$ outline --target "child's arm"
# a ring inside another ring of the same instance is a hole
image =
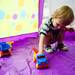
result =
[[[40,36],[39,43],[39,53],[43,53],[44,49],[44,45],[45,35],[41,34]]]
[[[39,44],[39,53],[43,53],[44,49],[44,44],[45,38],[47,34],[47,33],[49,30],[49,28],[51,24],[51,19],[53,18],[48,19],[50,20],[46,20],[48,21],[43,24],[42,25],[40,29],[40,33]]]

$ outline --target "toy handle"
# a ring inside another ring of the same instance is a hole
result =
[[[12,45],[14,42],[15,41],[6,42],[9,44]]]
[[[38,51],[34,46],[32,49],[37,55]]]

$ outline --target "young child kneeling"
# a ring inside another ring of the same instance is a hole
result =
[[[69,6],[63,6],[61,7],[55,11],[50,19],[45,23],[44,22],[44,26],[43,24],[41,30],[40,28],[40,33],[39,46],[39,50],[38,54],[44,53],[44,50],[45,50],[48,52],[53,52],[52,47],[51,49],[51,44],[52,44],[57,41],[57,48],[64,51],[68,50],[68,48],[64,45],[63,41],[64,39],[64,35],[67,28],[65,27],[67,26],[71,24],[71,23],[74,19],[74,14],[72,10]],[[45,49],[44,49],[44,45],[45,45]]]

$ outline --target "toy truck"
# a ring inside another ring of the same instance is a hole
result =
[[[33,56],[33,60],[36,64],[36,68],[39,69],[48,68],[48,62],[44,54],[37,54],[38,52],[39,51],[35,48],[33,48],[34,53]]]
[[[10,56],[12,52],[11,53],[12,48],[12,44],[15,42],[0,42],[0,57],[9,56]]]

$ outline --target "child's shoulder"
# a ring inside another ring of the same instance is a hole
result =
[[[52,22],[52,18],[48,18],[50,19],[46,19],[44,23],[47,24],[51,24]]]

